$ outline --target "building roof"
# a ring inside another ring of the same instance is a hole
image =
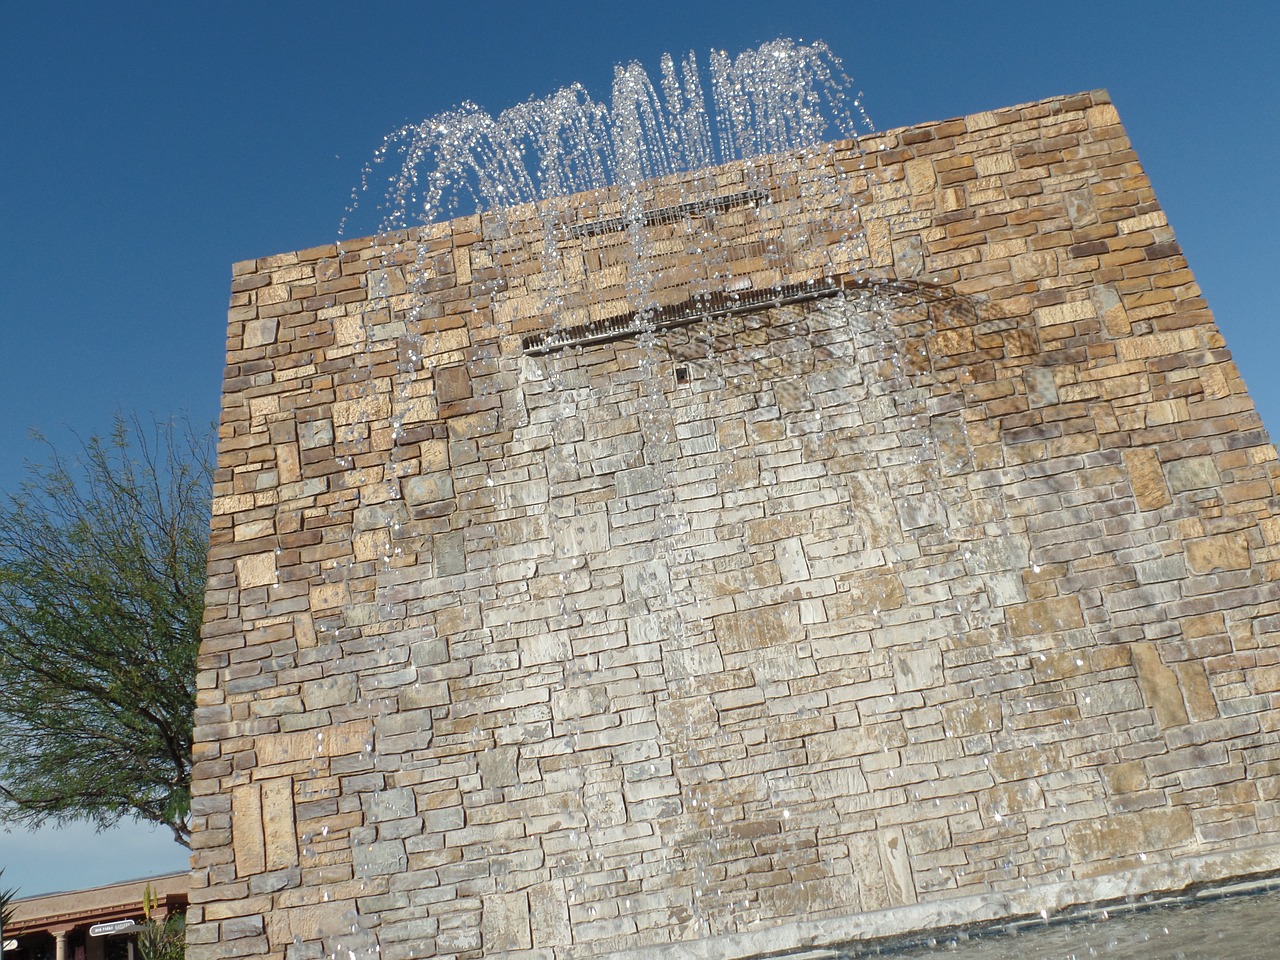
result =
[[[5,935],[16,937],[38,932],[73,928],[114,921],[143,918],[142,901],[148,885],[162,915],[186,905],[189,886],[189,873],[185,872],[149,877],[75,891],[61,892],[20,899],[12,902],[13,919],[5,928]]]

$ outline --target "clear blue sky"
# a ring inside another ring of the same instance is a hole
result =
[[[837,0],[457,3],[391,2],[49,3],[6,3],[0,39],[0,310],[5,377],[0,389],[0,491],[14,488],[26,459],[40,454],[27,435],[37,426],[58,441],[107,429],[114,411],[211,420],[217,415],[231,262],[331,241],[362,166],[390,130],[470,99],[494,112],[578,80],[606,99],[615,63],[638,60],[655,73],[662,52],[740,51],[777,37],[826,40],[861,86],[870,117],[881,130],[1095,88],[1108,88],[1267,424],[1280,430],[1279,341],[1274,294],[1280,202],[1277,197],[1280,4],[1159,2],[841,2]],[[80,833],[0,834],[0,865],[26,895],[182,868],[186,853],[159,835],[132,830],[101,835],[93,849]],[[377,223],[370,212],[347,235],[369,233]]]

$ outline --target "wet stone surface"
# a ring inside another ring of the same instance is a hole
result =
[[[1096,957],[1117,960],[1270,960],[1275,957],[1280,937],[1280,894],[1273,892],[1254,896],[1220,899],[1054,924],[1032,924],[1009,933],[993,932],[964,938],[938,937],[917,946],[849,954],[845,957],[891,957],[895,960],[940,960],[945,957],[960,960],[1083,960]]]

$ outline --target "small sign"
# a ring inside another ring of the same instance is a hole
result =
[[[140,926],[135,920],[121,920],[112,922],[97,924],[90,927],[88,932],[90,936],[101,937],[136,930]]]

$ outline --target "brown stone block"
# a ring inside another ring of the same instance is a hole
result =
[[[1188,724],[1188,715],[1174,671],[1162,661],[1155,644],[1143,642],[1131,644],[1130,648],[1142,696],[1148,707],[1152,709],[1160,726],[1165,728]]]
[[[955,329],[941,332],[928,337],[929,350],[932,356],[951,356],[971,352],[975,347],[973,333],[968,329]]]
[[[888,903],[894,905],[905,905],[917,902],[917,894],[908,851],[901,829],[891,828],[880,831],[878,838],[878,850]]]
[[[1191,842],[1194,837],[1194,828],[1190,812],[1184,807],[1176,807],[1141,811],[1067,825],[1065,832],[1068,852],[1074,861],[1084,863],[1141,854],[1153,854],[1177,849]]]
[[[1090,659],[1094,669],[1099,672],[1122,668],[1130,665],[1132,661],[1130,651],[1127,645],[1118,644],[1094,649],[1090,654]]]
[[[760,609],[740,611],[715,617],[712,622],[721,650],[726,653],[738,653],[783,644],[799,642],[803,635],[795,608],[791,605],[776,605]]]
[[[453,420],[457,418],[473,417],[489,411],[497,411],[501,406],[501,398],[496,395],[490,395],[478,396],[454,402],[440,403],[439,408],[439,418],[443,420]],[[485,418],[485,422],[493,421],[496,427],[496,417],[494,418]]]
[[[949,736],[958,737],[968,737],[997,732],[1002,728],[1003,722],[1002,708],[999,700],[991,699],[984,699],[951,704],[943,708],[943,726]]]
[[[1198,662],[1182,662],[1175,666],[1180,688],[1191,722],[1198,722],[1215,719],[1219,715],[1217,701],[1212,690],[1203,665]]]
[[[1252,690],[1257,693],[1274,693],[1280,691],[1280,665],[1270,665],[1257,667],[1249,672],[1249,683]]]
[[[298,864],[298,853],[294,814],[293,781],[289,776],[262,781],[261,788],[266,870],[283,869]]]
[[[362,753],[372,737],[372,727],[368,721],[352,721],[345,723],[290,733],[261,736],[256,743],[260,766],[267,766],[298,761],[345,756]]]
[[[1108,765],[1101,768],[1101,774],[1109,794],[1113,796],[1140,793],[1148,789],[1149,783],[1144,766],[1140,760]]]
[[[468,399],[472,396],[471,373],[467,364],[453,364],[436,368],[433,372],[433,377],[437,402],[442,404]]]
[[[1009,782],[1045,776],[1047,774],[1067,769],[1067,762],[1060,744],[1044,744],[990,755],[989,760],[991,773],[998,781]]]
[[[253,783],[235,787],[231,791],[232,813],[232,840],[236,858],[236,876],[244,877],[263,872],[266,862],[263,829],[261,791],[259,784]]]
[[[1011,635],[1017,637],[1034,636],[1084,627],[1084,620],[1078,599],[1074,595],[1036,601],[1006,608],[1006,621]]]
[[[1133,449],[1124,451],[1124,461],[1129,474],[1130,485],[1139,508],[1143,510],[1151,510],[1166,506],[1172,501],[1166,485],[1158,454],[1152,449]]]
[[[1191,541],[1185,544],[1188,567],[1195,574],[1208,574],[1216,571],[1247,570],[1251,564],[1249,544],[1246,535],[1242,533],[1232,533]]]
[[[1276,492],[1274,484],[1269,480],[1256,480],[1247,482],[1238,482],[1226,485],[1223,491],[1223,499],[1225,503],[1232,504],[1255,502],[1262,504],[1274,496]]]
[[[1038,682],[1050,682],[1079,676],[1092,671],[1088,650],[1045,653],[1031,658],[1032,673]]]

